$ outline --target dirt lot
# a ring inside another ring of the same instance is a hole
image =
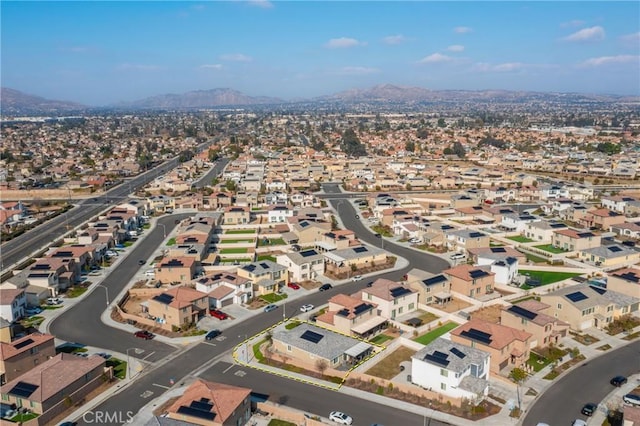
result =
[[[437,305],[435,304],[429,305],[436,309],[449,313],[455,312],[466,308],[472,305],[471,304],[456,298],[452,298],[450,302],[445,305]]]
[[[471,319],[479,319],[487,321],[492,323],[496,323],[496,324],[500,322],[500,314],[502,307],[501,305],[495,305],[483,308],[482,308],[471,313]]]
[[[141,311],[141,308],[140,303],[148,299],[132,296],[130,296],[126,302],[123,308],[123,310],[127,313],[135,315],[140,315]]]

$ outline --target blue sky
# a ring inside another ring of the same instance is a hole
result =
[[[161,94],[227,87],[255,96],[272,96],[287,99],[306,98],[385,83],[434,89],[499,89],[640,95],[640,2],[515,1],[511,2],[393,2],[230,1],[226,2],[15,2],[2,0],[1,5],[1,85],[52,99],[67,99],[91,105],[103,105]]]

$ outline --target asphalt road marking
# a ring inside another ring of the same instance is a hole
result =
[[[214,346],[215,348],[216,344],[215,343],[211,343],[207,341],[204,341],[206,342],[202,342],[207,345]]]
[[[238,370],[233,374],[239,377],[244,377],[246,374],[246,372],[242,370]]]
[[[169,387],[164,385],[156,384],[158,383],[153,383],[153,386],[156,386],[167,390],[171,388]]]
[[[148,391],[143,392],[140,396],[142,398],[146,399],[150,397],[155,393],[152,391],[146,390]]]
[[[234,365],[230,365],[230,366],[226,368],[223,372],[224,375],[227,371],[228,371],[234,367],[235,367]]]
[[[154,354],[155,354],[155,351],[152,351],[143,358],[141,359],[145,360]]]

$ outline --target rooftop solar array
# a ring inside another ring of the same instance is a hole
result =
[[[154,300],[160,303],[168,305],[169,304],[173,301],[174,297],[168,294],[165,293],[157,295],[153,297],[153,301]]]
[[[183,262],[177,259],[172,259],[162,265],[171,267],[178,266],[184,266]]]
[[[578,302],[584,300],[588,298],[585,294],[579,291],[578,291],[566,295],[567,299],[568,299],[573,302]]]
[[[30,278],[44,278],[49,277],[49,274],[45,273],[32,273],[27,276]]]
[[[404,287],[400,286],[401,287],[397,287],[390,290],[391,296],[394,298],[402,296],[411,292],[412,291]]]
[[[299,253],[302,257],[306,257],[305,258],[310,256],[314,256],[318,254],[315,250],[307,250]]]
[[[470,238],[479,238],[485,236],[485,234],[478,232],[472,232],[469,234]]]
[[[640,281],[640,276],[639,276],[632,272],[626,272],[626,273],[618,275],[616,276],[618,276],[632,282],[639,283]]]
[[[355,307],[354,312],[354,314],[358,315],[366,311],[368,311],[371,307],[371,305],[366,303],[363,303]]]
[[[506,251],[507,250],[503,247],[492,247],[491,250],[492,253],[505,253]]]
[[[561,223],[552,223],[548,225],[551,226],[549,227],[555,229],[560,228],[566,228],[567,226],[565,224]]]
[[[46,264],[36,264],[30,269],[33,270],[47,270],[51,269],[50,265]]]
[[[439,357],[432,354],[426,354],[424,358],[424,360],[429,361],[435,364],[439,365],[443,367],[447,367],[449,363],[449,361],[445,358]]]
[[[245,270],[249,272],[253,272],[255,270],[256,266],[251,264],[243,267],[242,269]]]
[[[301,221],[300,223],[299,221],[299,226],[303,228],[307,227],[308,225],[309,227],[309,223],[305,221]]]
[[[442,224],[441,229],[444,230],[454,229],[454,227],[450,225],[443,225]]]
[[[210,421],[213,421],[215,417],[215,413],[202,410],[188,406],[180,406],[177,411],[178,414],[182,414],[188,416],[202,419]]]
[[[269,269],[270,265],[269,267],[269,264],[263,262],[263,263],[258,264],[263,268],[265,269]]]
[[[321,341],[324,337],[322,334],[317,333],[310,330],[307,330],[299,337],[310,342],[316,344]]]
[[[440,274],[433,277],[426,279],[422,281],[427,286],[436,284],[447,281],[447,279],[444,275]]]
[[[488,272],[480,269],[475,269],[477,270],[472,270],[468,273],[471,277],[471,278],[475,279],[483,277],[488,276]]]
[[[515,314],[523,317],[529,320],[533,320],[538,314],[534,312],[530,311],[519,306],[514,305],[507,309],[509,311]]]
[[[14,345],[15,350],[16,349],[20,349],[33,343],[35,342],[31,339],[29,338]]]
[[[591,232],[581,232],[583,233],[579,233],[576,235],[580,238],[586,238],[596,236]]]
[[[622,250],[623,249],[617,246],[608,246],[607,249],[612,252],[621,252]]]
[[[483,332],[473,328],[468,329],[470,330],[465,330],[461,332],[461,336],[467,337],[473,340],[489,345],[492,340],[490,334]]]
[[[20,381],[9,391],[9,395],[10,394],[23,398],[28,398],[37,390],[39,386],[33,384]]]
[[[451,348],[450,352],[457,356],[458,358],[462,359],[466,357],[466,354],[465,354],[456,348],[454,347],[452,348]]]
[[[72,257],[73,255],[74,254],[70,251],[57,251],[51,256],[54,257]]]
[[[366,247],[362,246],[361,247],[357,247],[353,248],[353,251],[356,253],[363,253],[368,252],[368,249]]]
[[[349,315],[350,311],[347,309],[342,309],[336,313],[340,316],[347,317]]]

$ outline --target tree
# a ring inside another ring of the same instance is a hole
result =
[[[457,141],[453,143],[452,149],[453,153],[459,157],[460,158],[464,158],[466,154],[465,148],[463,146],[459,141]]]
[[[439,118],[437,122],[437,126],[441,128],[446,127],[446,122],[444,118]]]
[[[225,182],[225,188],[229,191],[236,191],[237,187],[237,184],[232,180],[230,179]]]
[[[518,368],[514,368],[509,374],[509,378],[510,378],[517,384],[519,384],[524,381],[527,377],[527,372],[522,369]]]
[[[405,150],[411,152],[415,152],[415,143],[412,141],[407,141],[405,144]]]
[[[343,134],[340,145],[341,150],[346,154],[350,156],[363,156],[367,155],[364,145],[362,145],[353,129],[347,129]]]
[[[316,368],[323,377],[324,375],[325,370],[326,371],[328,367],[328,363],[326,360],[322,359],[318,359],[315,364]]]

